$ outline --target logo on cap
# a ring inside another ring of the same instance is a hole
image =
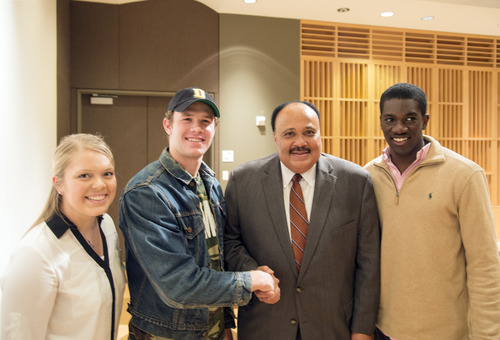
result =
[[[193,88],[193,97],[202,99],[206,99],[206,95],[204,90],[197,88]]]

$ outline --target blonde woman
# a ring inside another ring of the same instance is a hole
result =
[[[23,237],[15,248],[2,279],[1,339],[50,339],[115,340],[121,309],[125,278],[122,264],[120,260],[118,238],[113,221],[106,213],[115,196],[116,182],[113,156],[109,148],[101,137],[88,134],[75,134],[63,138],[55,151],[53,166],[53,183],[46,206],[39,218]]]

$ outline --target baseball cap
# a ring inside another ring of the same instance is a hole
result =
[[[178,91],[171,100],[168,105],[168,111],[173,111],[182,112],[186,110],[190,105],[198,101],[205,103],[211,107],[216,117],[220,119],[220,114],[218,109],[213,98],[208,93],[201,89],[193,87],[189,87]]]

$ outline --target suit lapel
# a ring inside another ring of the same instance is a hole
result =
[[[307,268],[313,257],[323,232],[326,222],[327,217],[332,211],[331,206],[335,196],[335,185],[337,178],[334,174],[333,166],[324,158],[320,157],[317,167],[313,201],[307,240],[304,255],[302,262],[302,268],[300,272],[301,276],[307,271]]]
[[[262,188],[273,226],[280,243],[283,252],[292,270],[296,272],[296,268],[288,229],[288,225],[284,208],[283,190],[282,183],[282,178],[279,158],[276,156],[270,160],[264,170],[264,174],[261,180]]]

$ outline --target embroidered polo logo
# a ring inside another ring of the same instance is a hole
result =
[[[429,200],[432,199],[432,193],[430,193],[429,192],[428,197]]]

